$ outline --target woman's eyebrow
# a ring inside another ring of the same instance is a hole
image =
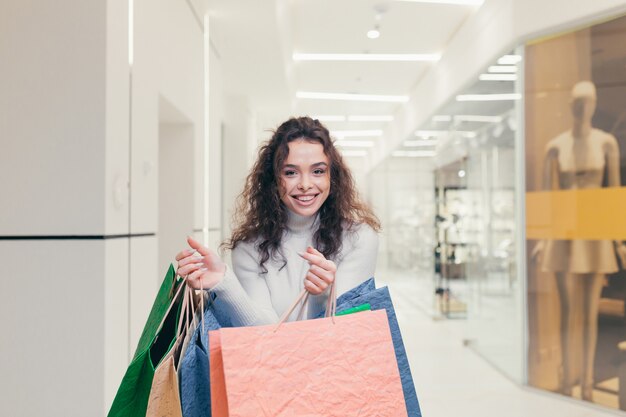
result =
[[[327,167],[329,165],[325,162],[320,162],[313,164],[312,167],[319,167],[323,166]]]

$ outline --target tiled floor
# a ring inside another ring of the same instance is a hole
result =
[[[378,270],[378,287],[385,284],[390,287],[410,362],[423,416],[428,417],[590,417],[605,417],[626,414],[618,412],[609,411],[574,400],[522,387],[507,378],[471,349],[463,346],[464,320],[435,321],[423,309],[416,306],[415,297],[406,291],[406,284],[399,275]]]

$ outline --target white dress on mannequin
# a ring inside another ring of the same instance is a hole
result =
[[[594,127],[586,138],[574,140],[571,130],[563,133],[550,141],[546,146],[547,166],[551,173],[553,164],[557,164],[558,182],[558,189],[565,190],[601,188],[603,184],[604,175],[607,170],[607,161],[616,162],[609,165],[609,186],[619,186],[619,150],[617,142],[614,136]],[[581,274],[594,273],[610,274],[618,271],[618,267],[613,240],[547,240],[545,250],[541,265],[542,270],[548,272],[560,272]],[[552,181],[550,173],[547,173],[548,187]]]

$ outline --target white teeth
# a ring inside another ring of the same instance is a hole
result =
[[[299,197],[295,197],[300,201],[305,202],[310,201],[315,197],[313,196],[297,196]]]

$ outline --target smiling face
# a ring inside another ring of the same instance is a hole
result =
[[[293,212],[302,216],[310,216],[316,213],[328,197],[330,190],[330,170],[328,157],[325,155],[323,145],[317,142],[310,142],[303,139],[299,139],[288,143],[289,152],[280,172],[280,196],[283,203]]]

